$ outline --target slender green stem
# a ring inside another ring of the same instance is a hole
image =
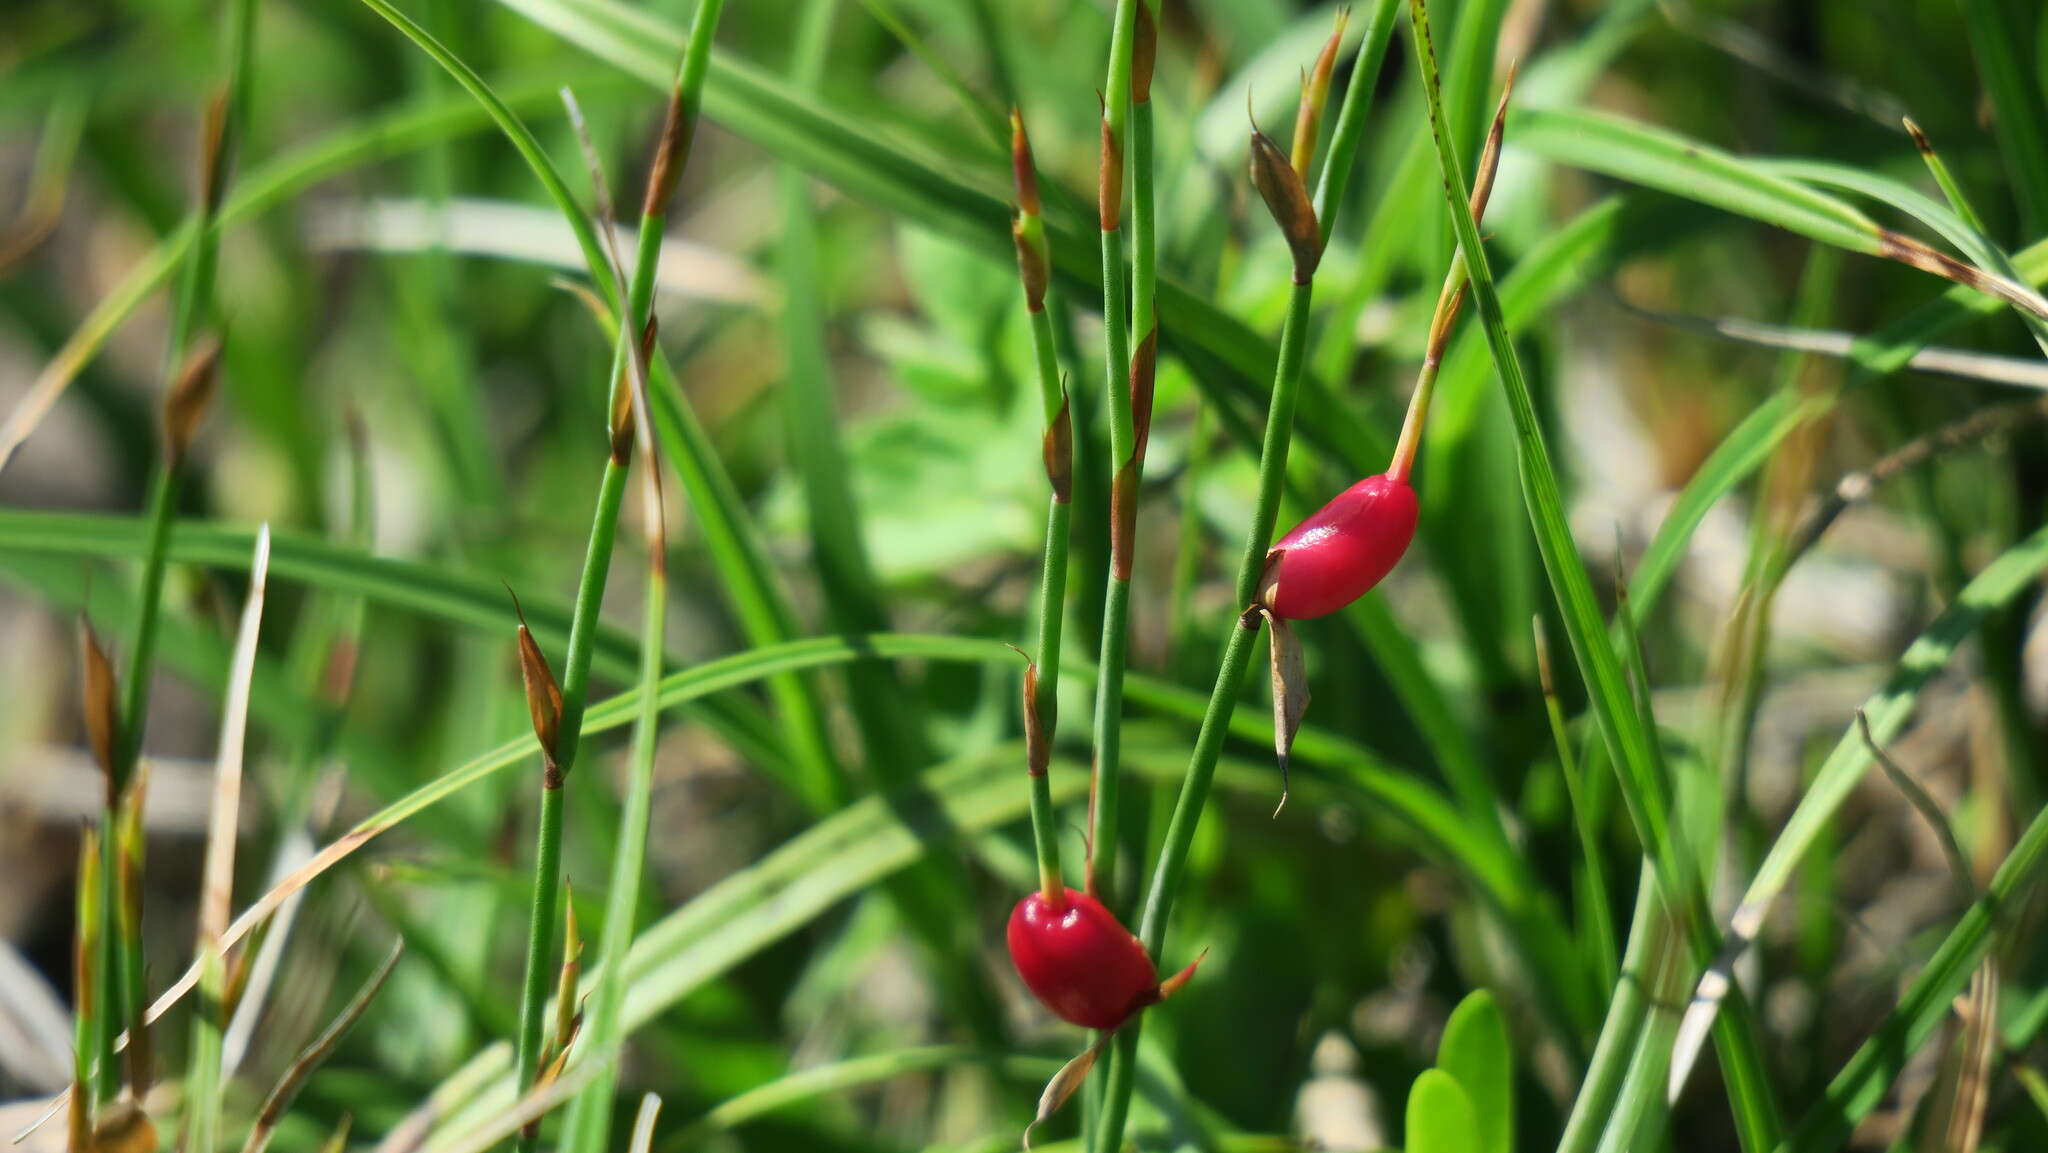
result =
[[[1659,932],[1660,908],[1653,869],[1646,858],[1639,872],[1636,901],[1618,980],[1613,984],[1609,1005],[1590,1061],[1572,1105],[1557,1153],[1590,1153],[1598,1143],[1633,1060],[1650,1007],[1646,989],[1652,975],[1651,940]]]
[[[1102,162],[1099,212],[1106,384],[1109,404],[1112,556],[1105,598],[1094,721],[1094,785],[1085,873],[1085,887],[1114,908],[1112,891],[1120,807],[1119,782],[1122,682],[1128,647],[1128,609],[1137,480],[1134,422],[1121,208],[1131,96],[1133,44],[1139,0],[1117,0],[1104,96]]]
[[[110,1097],[118,1081],[114,1057],[118,1035],[124,1024],[139,1031],[147,1004],[146,967],[137,916],[122,917],[118,882],[121,868],[116,805],[125,796],[135,775],[145,729],[171,523],[181,485],[182,445],[165,451],[153,470],[140,598],[133,646],[125,669],[115,753],[110,770],[109,806],[103,816],[104,887],[102,948],[112,951],[100,971],[107,1009],[98,1042],[101,1059],[98,1091],[102,1101]],[[233,0],[222,68],[224,75],[216,137],[202,149],[199,202],[196,206],[196,241],[179,282],[167,357],[167,376],[174,379],[184,366],[199,328],[212,318],[220,230],[219,210],[237,135],[245,128],[256,0]]]
[[[1213,780],[1220,752],[1254,651],[1261,617],[1249,610],[1233,618],[1222,661],[1181,790],[1172,813],[1145,903],[1138,936],[1155,962],[1162,957],[1171,910],[1185,874],[1187,859]],[[1312,293],[1312,280],[1293,284],[1283,331],[1260,460],[1257,499],[1236,582],[1236,605],[1252,606],[1276,524],[1290,444]],[[1142,1018],[1135,1018],[1123,1027],[1111,1056],[1096,1149],[1114,1149],[1120,1146],[1134,1082],[1136,1045]]]
[[[1071,417],[1059,381],[1050,318],[1042,306],[1029,311],[1048,443],[1064,442],[1068,476],[1050,478],[1054,491],[1048,501],[1047,527],[1038,603],[1038,654],[1031,706],[1043,753],[1049,755],[1057,728],[1057,692],[1060,676],[1071,518]],[[1034,762],[1029,767],[1033,832],[1040,875],[1040,891],[1049,901],[1057,899],[1064,887],[1059,858],[1058,829],[1051,799],[1048,767]],[[1053,458],[1060,449],[1048,450],[1048,468],[1060,467]]]
[[[661,708],[659,698],[667,585],[665,563],[658,551],[651,557],[645,597],[639,703],[634,727],[633,750],[599,953],[601,970],[589,1009],[590,1051],[585,1059],[602,1063],[602,1069],[578,1097],[564,1133],[562,1147],[575,1153],[595,1153],[606,1148],[623,1038],[622,1017],[626,986],[625,960],[635,932],[648,843],[653,771]],[[650,459],[644,467],[659,467]]]
[[[523,1093],[537,1077],[552,969],[555,927],[559,912],[563,804],[562,787],[578,756],[594,649],[630,459],[624,430],[614,426],[572,616],[553,769],[543,779],[537,831],[534,880],[525,971],[522,984],[516,1064],[519,1087]],[[679,66],[664,140],[647,195],[610,374],[609,412],[617,412],[628,383],[627,364],[649,321],[669,199],[688,156],[709,50],[724,0],[702,0]],[[642,642],[658,665],[661,631],[652,623]],[[516,1144],[523,1152],[535,1148],[538,1127],[529,1127]],[[649,605],[654,621],[659,606]]]

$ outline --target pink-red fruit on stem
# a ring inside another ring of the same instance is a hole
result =
[[[1144,947],[1097,899],[1068,888],[1055,899],[1034,891],[1017,904],[1008,923],[1007,945],[1016,970],[1036,997],[1054,1014],[1071,1023],[1092,1029],[1113,1029],[1160,997],[1156,968]]]
[[[1271,550],[1260,588],[1260,602],[1276,616],[1287,619],[1312,619],[1341,610],[1378,584],[1401,559],[1413,538],[1419,515],[1415,492],[1405,479],[1382,473],[1357,482],[1287,533]]]

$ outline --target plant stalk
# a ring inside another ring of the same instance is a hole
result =
[[[1236,603],[1246,608],[1232,620],[1222,660],[1181,791],[1172,813],[1145,902],[1138,936],[1156,963],[1163,955],[1169,918],[1185,874],[1188,857],[1253,652],[1262,618],[1253,606],[1277,520],[1299,386],[1313,279],[1296,280],[1290,294],[1262,446],[1253,521],[1241,557],[1235,586]],[[1134,1084],[1136,1047],[1142,1016],[1124,1025],[1113,1048],[1095,1149],[1116,1149],[1121,1143]]]

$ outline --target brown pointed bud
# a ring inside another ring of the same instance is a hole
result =
[[[1112,128],[1105,111],[1100,123],[1100,154],[1098,200],[1100,230],[1106,233],[1113,232],[1120,228],[1122,194],[1124,179],[1124,163],[1121,142]]]
[[[696,118],[693,111],[684,107],[681,90],[677,87],[671,90],[665,114],[662,132],[646,187],[643,203],[643,218],[652,218],[664,215],[676,188],[690,151]]]
[[[1321,121],[1327,105],[1336,60],[1349,18],[1349,7],[1339,10],[1332,33],[1320,53],[1312,70],[1304,74],[1292,142],[1291,165],[1303,180],[1307,180],[1317,144]]]
[[[198,196],[201,210],[209,219],[217,214],[223,198],[228,166],[227,124],[230,101],[228,90],[224,87],[217,91],[208,104],[202,129]]]
[[[1269,642],[1274,718],[1276,759],[1282,775],[1282,793],[1273,815],[1277,816],[1288,800],[1291,780],[1290,767],[1292,745],[1310,700],[1303,650],[1286,620],[1267,611],[1265,615],[1270,628]]]
[[[1044,716],[1040,706],[1038,690],[1039,682],[1037,664],[1028,658],[1023,680],[1022,701],[1028,776],[1041,777],[1048,773],[1050,761],[1049,717]]]
[[[81,706],[84,716],[89,747],[106,777],[109,808],[119,804],[114,788],[116,736],[118,729],[114,676],[110,660],[88,621],[80,617],[80,650],[82,674]]]
[[[1009,115],[1012,131],[1011,152],[1013,175],[1019,210],[1029,216],[1038,216],[1042,211],[1035,169],[1035,162],[1020,110],[1013,106]]]
[[[174,468],[182,463],[214,396],[222,345],[218,337],[208,336],[190,351],[165,394],[162,409],[163,452],[168,466]]]
[[[1133,30],[1131,86],[1131,99],[1134,104],[1145,104],[1151,100],[1151,86],[1155,68],[1157,44],[1157,28],[1149,0],[1138,0]]]
[[[533,730],[541,748],[545,764],[544,788],[553,789],[561,787],[562,776],[555,757],[563,705],[561,692],[546,658],[531,633],[516,594],[508,587],[519,621],[517,639],[522,676]]]
[[[1054,500],[1061,504],[1070,503],[1071,497],[1073,443],[1070,401],[1063,391],[1061,407],[1043,436],[1043,454],[1046,471]]]
[[[619,378],[615,383],[611,396],[612,408],[609,420],[609,448],[611,459],[622,467],[630,460],[636,434],[636,421],[632,387],[633,365],[621,364]],[[650,362],[657,337],[658,319],[650,312],[642,336],[638,355],[641,364]]]
[[[1140,468],[1145,460],[1154,405],[1158,328],[1155,320],[1153,327],[1146,333],[1133,354],[1129,374],[1133,413],[1133,427],[1134,437],[1132,459]]]
[[[1036,313],[1043,311],[1049,280],[1049,256],[1040,218],[1032,215],[1021,215],[1013,224],[1012,231],[1018,258],[1019,270],[1029,311]]]
[[[1250,177],[1286,240],[1293,257],[1293,278],[1296,284],[1308,284],[1318,264],[1322,248],[1320,229],[1303,181],[1286,156],[1254,123],[1250,147]]]
[[[1111,497],[1111,542],[1113,575],[1117,580],[1127,582],[1132,578],[1136,527],[1138,472],[1134,461],[1127,461],[1118,469],[1113,482]]]

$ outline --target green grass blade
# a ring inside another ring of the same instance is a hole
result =
[[[1533,530],[1598,725],[1622,785],[1632,820],[1654,863],[1659,887],[1682,917],[1690,947],[1701,965],[1712,958],[1716,944],[1713,923],[1698,870],[1679,832],[1665,783],[1657,777],[1655,752],[1638,716],[1594,598],[1591,583],[1571,535],[1562,496],[1471,208],[1466,202],[1463,169],[1445,126],[1423,0],[1411,0],[1417,47],[1440,168],[1456,234],[1470,274],[1471,287],[1515,425],[1518,465]],[[1775,1143],[1776,1120],[1758,1044],[1747,1017],[1730,1013],[1731,1023],[1719,1032],[1731,1096],[1745,1148],[1754,1153]]]

